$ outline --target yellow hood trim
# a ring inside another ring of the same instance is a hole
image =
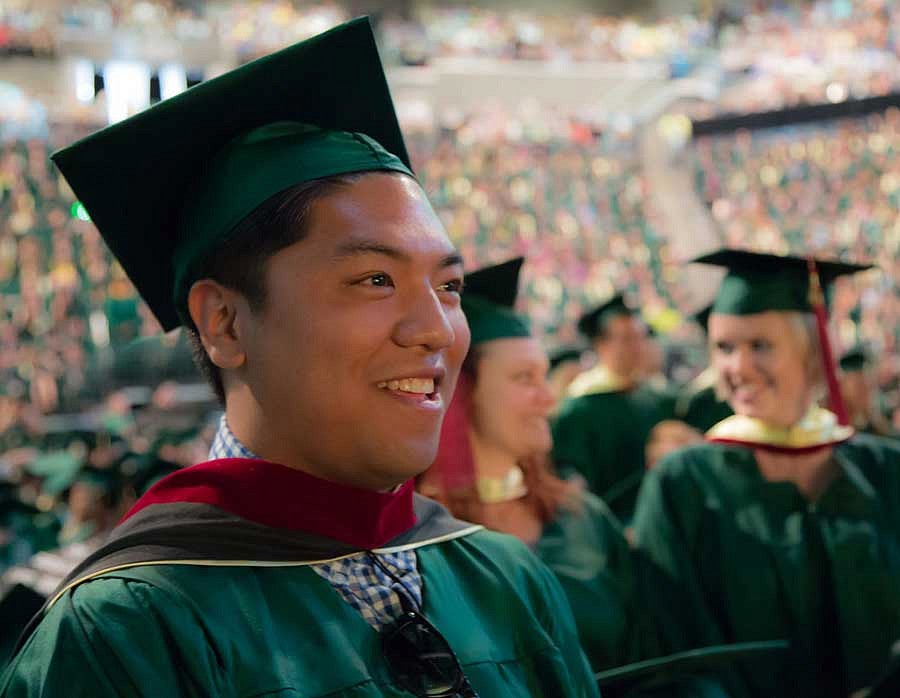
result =
[[[580,374],[573,380],[568,390],[568,396],[574,398],[594,394],[599,394],[622,391],[632,387],[631,382],[613,373],[601,365]]]
[[[838,424],[836,414],[822,408],[812,407],[798,423],[790,427],[779,427],[768,424],[758,419],[740,415],[734,415],[723,420],[712,427],[704,436],[710,441],[773,448],[786,451],[813,449],[837,444],[847,440],[855,433],[852,427]]]
[[[46,612],[70,589],[105,574],[137,567],[167,565],[214,567],[265,567],[269,568],[290,567],[302,567],[330,563],[357,555],[364,551],[356,551],[344,555],[328,558],[306,561],[237,560],[195,559],[168,560],[164,559],[131,562],[108,567],[75,579],[56,592],[42,612]],[[463,529],[429,539],[407,544],[377,548],[370,551],[377,554],[394,553],[416,549],[445,542],[472,534],[484,529],[481,525],[474,524]]]

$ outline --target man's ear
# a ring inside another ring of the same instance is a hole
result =
[[[246,354],[236,327],[236,322],[239,306],[247,304],[239,294],[210,279],[203,279],[193,283],[188,296],[188,310],[197,330],[203,346],[213,364],[223,369],[232,369],[241,367],[246,361]]]

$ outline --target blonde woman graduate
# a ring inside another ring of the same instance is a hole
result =
[[[867,268],[839,262],[722,250],[695,261],[727,268],[709,318],[709,344],[720,392],[735,413],[707,431],[704,442],[667,456],[647,476],[640,492],[634,524],[643,596],[658,626],[664,651],[674,651],[711,644],[786,638],[790,652],[760,661],[744,661],[722,676],[733,696],[846,697],[872,684],[889,660],[892,645],[900,636],[900,451],[894,442],[854,433],[843,414],[827,333],[823,289],[838,278]],[[827,390],[831,409],[820,408],[817,401]]]

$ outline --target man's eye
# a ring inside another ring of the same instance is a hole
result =
[[[731,352],[733,348],[733,344],[726,342],[720,342],[722,341],[716,343],[716,349],[720,352],[727,354]]]
[[[463,290],[463,279],[455,279],[440,285],[438,288],[439,291],[443,291],[461,294]]]
[[[772,344],[766,340],[754,340],[751,344],[752,350],[756,352],[764,352],[768,351],[772,348]]]
[[[378,287],[390,287],[394,285],[390,276],[383,273],[379,273],[371,275],[362,281],[363,284]]]

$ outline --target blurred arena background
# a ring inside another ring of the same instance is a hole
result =
[[[372,14],[416,170],[444,223],[471,268],[524,254],[524,307],[550,350],[576,341],[575,319],[586,307],[623,288],[659,338],[668,380],[684,385],[706,366],[703,334],[690,315],[710,300],[719,278],[684,263],[697,253],[725,244],[769,252],[820,255],[876,263],[877,269],[839,283],[833,301],[833,328],[841,348],[864,342],[875,358],[882,411],[900,429],[898,386],[900,194],[900,4],[889,0],[823,0],[816,2],[480,2],[335,2],[156,0],[63,3],[56,0],[1,0],[0,19],[0,487],[15,474],[17,505],[0,506],[0,570],[34,559],[20,574],[47,574],[46,586],[54,586],[53,561],[42,564],[35,553],[92,538],[157,474],[204,458],[218,408],[194,369],[184,336],[163,334],[48,158],[52,150],[252,58],[301,40],[360,13]],[[107,476],[86,485],[76,477],[86,466]],[[78,481],[96,495],[78,495]]]

